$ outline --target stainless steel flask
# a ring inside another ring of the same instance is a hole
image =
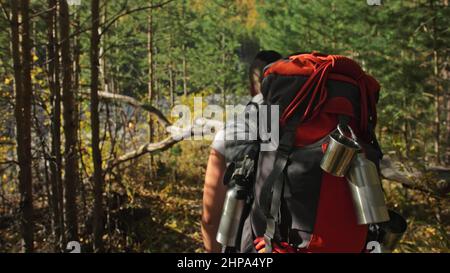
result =
[[[226,196],[216,239],[222,246],[231,247],[236,247],[236,241],[239,229],[239,226],[246,202],[246,194],[236,186],[228,190]]]
[[[254,169],[254,161],[248,154],[234,171],[231,177],[231,186],[227,192],[225,199],[218,231],[215,239],[225,248],[233,248],[238,247],[236,244],[241,227],[243,223],[243,215],[250,197],[249,194],[251,188]]]
[[[352,138],[347,137],[344,133],[342,128],[340,124],[339,124],[336,131],[330,134],[330,140],[321,162],[320,167],[326,172],[338,177],[344,177],[356,153],[360,150],[360,145],[356,142],[356,137],[349,125],[347,127],[351,134]]]
[[[347,178],[349,181],[349,185],[357,218],[358,224],[368,224],[385,222],[389,220],[389,216],[385,201],[383,192],[377,169],[374,163],[366,158],[365,153],[358,153],[353,161],[347,174]]]

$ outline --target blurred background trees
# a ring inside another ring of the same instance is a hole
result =
[[[449,251],[449,205],[448,192],[450,160],[449,31],[450,10],[448,0],[387,1],[380,6],[370,6],[364,1],[351,1],[175,0],[92,1],[40,0],[0,0],[0,251],[64,251],[68,241],[79,240],[84,251],[202,251],[199,230],[201,190],[209,142],[199,141],[178,143],[168,140],[164,128],[170,120],[161,122],[155,112],[170,116],[170,106],[180,103],[192,105],[194,96],[204,96],[204,103],[231,104],[248,100],[247,68],[258,49],[274,49],[285,55],[313,50],[353,57],[382,84],[377,132],[386,156],[394,161],[404,183],[384,181],[389,203],[408,217],[410,228],[398,251]],[[137,103],[110,97],[127,96]],[[157,144],[144,147],[149,142]]]

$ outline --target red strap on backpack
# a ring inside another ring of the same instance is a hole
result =
[[[292,116],[296,108],[302,103],[307,103],[307,107],[300,120],[301,123],[316,117],[327,98],[326,83],[328,79],[338,80],[348,82],[357,85],[360,91],[361,105],[361,113],[360,130],[365,135],[368,129],[368,122],[370,118],[374,127],[377,120],[376,106],[377,98],[380,87],[377,81],[373,78],[365,73],[357,63],[346,57],[338,55],[325,55],[314,52],[313,53],[290,56],[288,60],[281,60],[269,67],[265,72],[265,76],[272,73],[284,75],[299,75],[310,76],[291,102],[284,111],[280,119],[280,122],[282,126],[286,123],[287,119]],[[309,94],[310,94],[310,101],[305,101]],[[369,117],[369,109],[371,113],[371,117]]]

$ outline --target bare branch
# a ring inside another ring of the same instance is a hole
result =
[[[6,8],[5,3],[4,5],[3,1],[0,0],[0,6],[4,14],[6,20],[10,23],[11,23],[11,19]]]
[[[395,182],[399,183],[406,188],[430,194],[436,197],[441,197],[448,193],[448,183],[444,181],[443,185],[438,185],[438,187],[429,187],[425,185],[420,184],[414,181],[412,177],[421,179],[425,180],[426,179],[422,173],[417,171],[412,174],[408,174],[400,170],[395,164],[400,162],[394,162],[389,156],[385,156],[380,163],[381,174],[386,180]]]
[[[126,10],[125,12],[114,17],[108,22],[103,26],[102,31],[100,34],[100,36],[101,36],[108,31],[109,28],[118,20],[122,17],[130,14],[136,12],[143,11],[149,9],[153,9],[160,8],[174,1],[175,0],[169,0],[162,3],[154,5],[142,7],[134,8],[135,9]]]
[[[54,6],[45,10],[40,11],[34,14],[30,15],[30,19],[32,19],[36,17],[40,17],[41,15],[46,14],[56,9],[56,6]]]
[[[169,126],[172,124],[170,122],[164,115],[161,111],[147,103],[143,103],[129,96],[122,95],[110,93],[108,92],[98,92],[98,94],[101,99],[105,99],[115,101],[119,101],[130,105],[137,108],[141,108],[147,111],[156,116],[159,122],[165,127]]]
[[[160,8],[169,3],[174,1],[175,0],[170,0],[160,4],[149,6],[141,7],[129,10],[127,10],[123,13],[116,16],[112,19],[106,24],[104,24],[100,27],[104,26],[100,34],[100,37],[112,26],[114,22],[115,22],[122,17],[128,15],[132,13],[154,8]],[[92,27],[86,27],[73,32],[68,38],[68,39],[72,39],[74,37],[84,33],[92,30]],[[62,39],[61,39],[59,43],[60,44],[64,42],[66,40]]]
[[[171,137],[168,137],[163,140],[159,142],[153,143],[148,143],[141,146],[136,150],[127,153],[121,156],[114,160],[109,168],[110,169],[120,164],[137,158],[143,155],[148,153],[152,153],[157,151],[161,151],[165,150],[169,148],[178,142],[182,140],[183,139],[177,140]]]
[[[145,154],[157,152],[165,150],[177,143],[191,136],[196,132],[203,132],[204,126],[211,127],[223,127],[222,123],[214,120],[204,119],[205,118],[196,119],[193,125],[185,128],[180,128],[172,125],[160,110],[148,104],[139,101],[129,96],[115,94],[107,92],[98,92],[99,99],[110,100],[117,103],[118,102],[125,103],[136,108],[141,108],[155,115],[159,121],[166,129],[169,134],[169,136],[159,142],[153,143],[147,143],[142,145],[136,149],[118,157],[108,160],[108,166],[105,171],[104,174],[109,172],[118,165],[125,162],[135,159]]]
[[[159,142],[153,143],[148,143],[140,146],[139,148],[109,161],[109,166],[106,171],[108,171],[120,164],[137,158],[148,153],[153,153],[165,150],[169,148],[175,144],[189,138],[197,132],[205,133],[203,131],[204,126],[211,127],[220,127],[224,125],[222,123],[217,121],[202,118],[195,121],[193,126],[189,126],[185,128],[181,128],[174,126],[167,126],[166,131],[171,135]],[[209,132],[209,135],[213,134],[213,132]]]
[[[11,165],[16,164],[14,165],[19,165],[19,162],[15,160],[5,160],[7,161],[2,161],[1,160],[0,165]]]

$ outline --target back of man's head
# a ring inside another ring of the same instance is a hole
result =
[[[253,97],[259,93],[260,93],[261,86],[261,82],[263,77],[263,71],[266,66],[282,58],[281,54],[275,51],[271,50],[265,50],[258,52],[250,66],[249,72],[250,88],[250,92]]]

